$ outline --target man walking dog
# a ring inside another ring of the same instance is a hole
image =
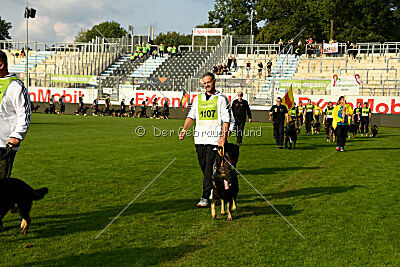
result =
[[[10,177],[15,156],[21,141],[24,139],[29,127],[31,118],[31,106],[28,92],[23,83],[14,75],[8,73],[8,63],[6,54],[0,50],[0,179],[6,179]]]
[[[195,119],[196,123],[194,137],[195,145],[198,158],[199,164],[203,173],[203,193],[197,207],[207,207],[209,198],[211,194],[212,184],[213,165],[217,154],[217,147],[223,147],[226,141],[232,116],[228,99],[218,91],[215,88],[216,79],[213,73],[205,73],[203,76],[203,83],[206,91],[199,94],[193,101],[192,106],[185,121],[183,128],[179,135],[179,139],[183,140],[186,132],[190,127]]]

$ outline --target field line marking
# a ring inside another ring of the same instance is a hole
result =
[[[136,197],[120,212],[98,235],[93,239],[97,239],[112,223],[128,208],[143,192],[159,177],[176,159],[176,156],[158,175],[150,181]]]
[[[289,220],[287,220],[285,216],[283,216],[275,206],[271,204],[257,188],[251,184],[251,182],[244,177],[229,161],[224,158],[227,163],[232,167],[233,167],[236,172],[254,189],[271,207],[289,224],[304,240],[305,238],[301,233],[299,230],[297,230]]]

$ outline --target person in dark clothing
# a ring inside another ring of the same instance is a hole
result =
[[[284,126],[285,120],[287,124],[289,122],[288,111],[286,106],[282,104],[282,100],[279,96],[276,101],[277,103],[271,107],[269,114],[270,118],[268,120],[273,122],[274,133],[274,137],[276,141],[277,147],[277,148],[281,149],[283,148],[284,136]]]
[[[241,91],[238,95],[238,99],[234,100],[232,104],[232,110],[235,121],[235,125],[234,127],[236,131],[237,141],[237,145],[241,145],[242,143],[242,139],[245,125],[246,121],[246,117],[248,117],[250,124],[252,121],[252,116],[251,111],[249,105],[247,101],[243,99],[243,94]]]
[[[125,99],[122,99],[121,103],[121,107],[119,117],[125,116],[126,110]]]
[[[314,106],[311,101],[312,100],[308,99],[308,102],[305,107],[305,119],[306,129],[306,133],[311,133],[311,124],[314,118],[315,113],[314,112]]]
[[[158,119],[159,119],[159,111],[158,107],[157,98],[155,98],[153,102],[152,107],[153,113],[151,118],[155,118],[154,117]]]
[[[163,106],[164,106],[163,115],[164,119],[169,119],[169,104],[168,99],[166,99]]]
[[[233,60],[232,56],[231,56],[228,58],[227,67],[230,72],[232,64]]]
[[[82,113],[82,115],[86,115],[84,108],[84,105],[83,100],[84,94],[81,94],[83,95],[79,97],[79,104],[78,115],[81,111]]]
[[[141,112],[140,117],[142,117],[146,118],[147,116],[147,112],[146,101],[143,101],[142,104],[141,108]]]
[[[369,127],[368,129],[369,122],[371,118],[371,110],[368,106],[368,103],[366,102],[364,102],[364,106],[361,110],[361,136],[363,136],[365,131],[365,135],[367,136],[369,132]]]
[[[65,104],[64,100],[65,96],[63,95],[62,95],[59,100],[60,108],[59,114],[63,114],[65,111]]]
[[[272,63],[270,59],[267,63],[267,67],[268,77],[272,77],[271,76]]]
[[[129,114],[130,117],[133,117],[135,113],[135,109],[134,98],[131,98],[129,106],[130,113]]]
[[[49,102],[49,113],[51,114],[55,114],[55,104],[54,95],[51,95]]]
[[[105,101],[105,105],[106,109],[105,108],[105,113],[108,113],[109,117],[111,114],[111,109],[110,111],[111,104],[110,95],[108,95]]]
[[[361,114],[362,111],[361,102],[358,102],[357,106],[358,107],[354,108],[353,113],[353,121],[355,125],[356,130],[355,135],[359,130],[360,128]]]
[[[98,112],[99,110],[98,106],[99,102],[99,97],[97,97],[93,102],[91,107],[95,110],[94,111],[93,116],[98,116]]]
[[[259,78],[260,80],[262,76],[263,65],[261,61],[260,61],[257,66],[258,66],[258,70]]]

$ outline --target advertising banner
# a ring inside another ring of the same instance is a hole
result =
[[[330,80],[279,80],[279,89],[289,89],[291,84],[294,90],[297,89],[305,89],[322,90],[326,90],[328,86],[331,82]]]
[[[331,94],[334,95],[359,95],[360,86],[361,82],[359,80],[360,76],[357,74],[353,76],[339,76],[335,73],[332,78],[330,89],[331,89]]]
[[[196,36],[222,36],[223,32],[223,28],[194,28],[193,31],[193,35]]]
[[[338,53],[338,47],[339,47],[337,42],[335,43],[324,43],[323,46],[323,53],[327,54],[332,53]]]
[[[97,82],[96,76],[84,75],[67,75],[55,74],[51,74],[51,82],[73,83],[90,84],[96,84]]]
[[[58,101],[62,94],[65,96],[64,103],[78,103],[79,97],[84,95],[83,99],[85,104],[91,104],[98,95],[98,89],[89,89],[67,88],[57,88],[33,87],[29,87],[29,93],[31,102],[49,102],[51,96],[54,95],[55,101]]]

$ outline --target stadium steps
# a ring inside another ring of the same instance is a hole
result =
[[[129,77],[139,78],[146,77],[150,77],[156,69],[168,59],[168,55],[163,56],[165,57],[158,57],[155,59],[151,58],[147,59],[144,63],[140,65],[140,67],[130,74]]]
[[[35,67],[39,64],[44,61],[54,53],[55,52],[49,51],[36,51],[38,52],[30,53],[28,57],[28,58],[23,59],[18,63],[10,67],[9,70],[10,73],[24,73],[25,71],[25,66],[27,61],[28,63],[28,69]]]
[[[120,58],[112,64],[105,70],[99,75],[102,77],[106,77],[111,75],[115,71],[125,62],[128,60],[129,60],[130,54],[126,54]]]

